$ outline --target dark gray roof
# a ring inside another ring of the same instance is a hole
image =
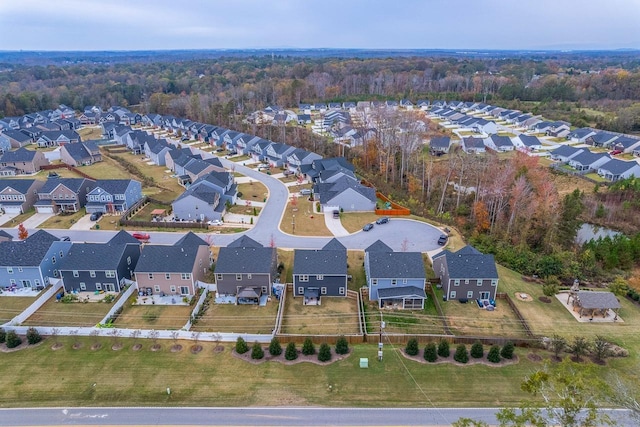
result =
[[[129,179],[106,179],[104,180],[96,180],[94,188],[100,188],[106,192],[113,195],[118,194],[124,194],[129,186],[133,180]]]
[[[68,254],[63,261],[60,270],[116,270],[127,246],[126,244],[114,244],[110,243],[73,243]]]
[[[323,183],[317,184],[314,188],[314,192],[320,193],[320,199],[325,203],[330,202],[333,198],[347,190],[351,189],[362,195],[364,197],[371,201],[375,202],[377,199],[375,189],[370,187],[367,187],[359,183],[358,181],[346,176],[344,176],[331,183]]]
[[[425,278],[426,276],[423,258],[421,253],[417,252],[392,252],[368,251],[369,263],[369,272],[370,278]]]
[[[337,250],[346,251],[346,247],[335,238],[333,238],[321,249],[324,250]]]
[[[130,234],[123,230],[121,230],[111,238],[108,243],[113,245],[126,244],[135,244],[139,245],[142,243],[137,239],[136,239]]]
[[[41,189],[38,192],[43,194],[52,192],[60,185],[64,186],[75,193],[78,193],[82,187],[82,186],[87,185],[93,189],[95,182],[84,178],[67,178],[49,177]]]
[[[191,186],[177,198],[174,202],[181,200],[187,197],[192,196],[210,205],[214,203],[219,196],[219,192],[210,187],[203,185],[197,186]]]
[[[614,134],[607,132],[597,132],[596,134],[591,136],[590,139],[594,141],[595,143],[599,143],[601,144],[612,141],[612,140],[617,139],[618,136]]]
[[[160,272],[162,273],[175,272],[179,273],[192,271],[195,263],[198,249],[198,245],[175,245],[171,246],[163,245],[145,245],[143,248],[135,269],[135,273],[144,272]]]
[[[577,294],[581,307],[587,309],[614,309],[621,308],[620,302],[614,294],[610,292],[590,291],[579,291]]]
[[[97,145],[94,143],[73,143],[71,144],[66,144],[60,149],[66,151],[74,160],[79,161],[88,158],[92,157],[92,153],[94,153],[97,149]]]
[[[378,298],[381,299],[389,298],[410,297],[415,296],[423,298],[426,298],[425,290],[414,286],[404,286],[400,287],[382,288],[378,290]]]
[[[32,162],[35,156],[36,151],[29,150],[23,147],[13,151],[9,151],[4,153],[1,159],[2,162]]]
[[[199,237],[195,234],[190,231],[186,234],[175,243],[174,246],[198,246],[202,245],[209,246],[209,245],[206,241]]]
[[[491,139],[496,147],[512,147],[513,145],[512,141],[511,140],[508,136],[492,135]]]
[[[520,141],[526,146],[528,147],[541,145],[540,141],[536,136],[520,134],[519,137]]]
[[[594,153],[586,149],[585,151],[577,155],[571,159],[571,162],[575,162],[581,165],[586,165],[584,166],[590,165],[604,157],[609,158],[611,157],[606,153]]]
[[[226,274],[241,273],[271,273],[272,267],[272,260],[275,256],[276,248],[270,248],[250,246],[245,246],[241,247],[235,246],[228,246],[220,248],[215,270],[216,273]]]
[[[293,274],[315,274],[338,275],[347,275],[347,265],[346,250],[342,249],[336,250],[323,250],[295,250],[294,261]]]
[[[26,238],[26,240],[18,241],[6,241],[0,242],[0,266],[6,267],[21,266],[39,266],[52,243],[60,239],[43,230],[39,230]]]
[[[473,147],[474,148],[484,148],[484,143],[482,139],[481,138],[469,137],[465,137],[467,138],[463,138],[463,140],[465,147],[469,148]]]
[[[5,231],[4,230],[0,230],[0,237],[7,238],[9,238],[11,241],[13,238],[13,236]]]
[[[2,134],[14,140],[21,142],[26,142],[31,141],[31,137],[26,133],[21,130],[16,130],[10,129],[2,132]]]
[[[580,129],[576,129],[569,134],[568,136],[571,138],[582,138],[594,132],[593,131],[593,130],[589,128],[578,128]]]
[[[482,254],[470,245],[468,245],[456,252],[451,252],[447,250],[435,255],[434,259],[444,256],[448,267],[449,277],[452,279],[498,279],[498,273],[493,255],[489,254]]]
[[[21,194],[26,194],[31,186],[35,183],[35,179],[0,179],[0,191],[4,190],[5,188],[9,187],[13,189]]]
[[[625,161],[617,159],[612,159],[601,166],[600,165],[600,169],[607,171],[615,175],[621,174],[625,172],[634,167],[638,167],[638,163],[634,161]]]
[[[585,150],[582,148],[578,148],[567,145],[562,145],[557,148],[551,151],[551,155],[563,156],[564,157],[570,156],[575,154],[576,153]]]
[[[380,240],[376,240],[375,242],[365,249],[365,252],[393,252],[393,250],[387,245]]]
[[[444,137],[431,138],[430,145],[433,149],[434,147],[441,148],[449,148],[451,143],[451,138],[446,136]]]
[[[230,243],[227,247],[252,247],[259,248],[263,247],[261,244],[256,241],[245,235],[244,235]]]

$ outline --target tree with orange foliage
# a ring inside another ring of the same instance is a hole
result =
[[[486,232],[489,228],[490,224],[489,219],[489,214],[485,203],[481,200],[474,203],[473,208],[475,219],[475,228],[478,233],[482,233]]]
[[[29,234],[27,230],[24,226],[23,223],[21,223],[18,228],[18,237],[20,240],[24,240],[27,238]]]

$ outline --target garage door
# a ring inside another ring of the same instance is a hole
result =
[[[21,207],[19,206],[3,206],[3,208],[6,214],[21,214]]]
[[[52,214],[54,213],[53,207],[51,206],[36,206],[36,209],[37,213],[41,213]]]

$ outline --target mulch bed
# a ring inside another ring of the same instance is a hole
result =
[[[171,346],[170,351],[174,353],[176,352],[180,352],[182,349],[183,348],[182,345],[178,344]]]
[[[221,345],[217,345],[213,350],[214,353],[220,353],[224,351],[225,347]]]
[[[281,355],[277,356],[271,356],[268,351],[268,347],[263,348],[265,355],[263,359],[251,359],[251,349],[243,354],[238,354],[235,349],[231,352],[233,356],[246,362],[254,364],[259,364],[271,361],[281,363],[285,365],[292,365],[305,362],[312,363],[317,365],[324,366],[340,361],[350,356],[351,351],[344,355],[339,355],[335,353],[334,349],[331,349],[331,360],[327,362],[319,362],[317,354],[307,356],[302,354],[300,350],[297,350],[298,357],[294,360],[285,360],[284,349]]]
[[[122,349],[123,348],[123,344],[119,343],[117,344],[112,345],[112,347],[111,347],[113,351],[118,351]]]
[[[51,350],[56,351],[64,347],[62,343],[56,343],[51,346]]]
[[[514,353],[513,359],[501,359],[501,361],[497,363],[489,362],[486,358],[486,352],[484,358],[476,359],[470,356],[469,355],[469,360],[466,364],[455,361],[454,356],[455,351],[451,351],[450,356],[446,358],[438,356],[438,359],[434,362],[427,362],[424,358],[424,350],[421,348],[417,356],[411,356],[407,355],[404,349],[400,349],[401,353],[405,358],[424,364],[434,364],[450,363],[459,366],[468,366],[480,364],[492,367],[501,367],[519,363],[518,357]]]
[[[533,353],[529,353],[527,356],[528,360],[529,360],[533,362],[539,362],[543,360],[542,356],[538,355],[540,354]]]
[[[77,350],[81,348],[82,347],[82,343],[77,342],[79,343],[74,343],[72,347],[72,349]]]
[[[133,351],[138,351],[142,349],[142,344],[138,344],[140,343],[133,345],[132,348]]]
[[[542,296],[538,298],[539,300],[540,301],[544,303],[551,303],[551,298],[544,296]]]
[[[155,344],[150,347],[151,352],[152,351],[155,352],[161,350],[162,346],[159,344]]]
[[[202,351],[203,349],[204,348],[200,345],[193,345],[190,349],[190,350],[192,354],[196,354]]]
[[[98,350],[102,348],[102,344],[100,343],[95,343],[90,347],[92,351],[94,351]]]
[[[22,339],[22,343],[16,347],[12,348],[7,348],[6,343],[4,343],[0,344],[0,352],[7,353],[9,353],[17,351],[24,349],[28,347],[36,347],[42,344],[43,342],[44,341],[40,341],[40,342],[33,345],[29,345],[26,339],[27,338],[21,337]]]

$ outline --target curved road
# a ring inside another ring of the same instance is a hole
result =
[[[208,236],[211,243],[217,246],[225,246],[244,234],[266,246],[270,245],[272,238],[277,248],[321,249],[332,238],[324,237],[296,236],[282,232],[279,227],[289,196],[288,188],[279,180],[263,173],[220,157],[224,166],[263,183],[268,188],[269,196],[253,228],[245,232],[229,234],[217,234],[213,233],[199,234],[203,238]],[[377,225],[369,232],[359,231],[348,236],[337,238],[348,249],[364,249],[379,239],[396,251],[407,251],[426,252],[438,249],[437,240],[442,231],[432,225],[415,220],[395,218],[385,225]],[[69,236],[72,241],[107,242],[115,232],[111,231],[85,230],[47,230],[58,236]],[[184,233],[168,232],[150,232],[150,242],[160,244],[174,244]],[[5,229],[12,235],[17,235],[17,229]],[[199,151],[205,157],[213,157],[210,153]],[[36,230],[30,230],[31,234]]]

